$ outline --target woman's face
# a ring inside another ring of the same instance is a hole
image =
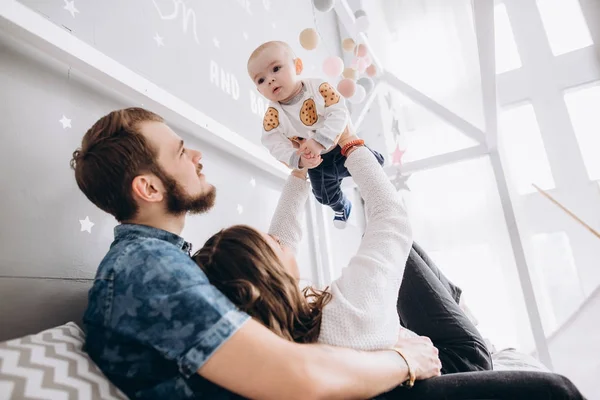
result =
[[[278,258],[288,273],[298,281],[300,280],[300,276],[298,267],[295,256],[291,250],[286,246],[281,243],[278,238],[269,234],[261,233],[267,242],[271,247]]]

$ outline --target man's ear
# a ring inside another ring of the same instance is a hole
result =
[[[295,64],[296,74],[299,75],[303,72],[303,63],[301,59],[300,58],[296,58],[294,61]]]
[[[132,190],[134,198],[144,201],[149,202],[157,202],[163,199],[162,191],[164,190],[162,183],[156,176],[149,174],[137,175],[132,182]]]

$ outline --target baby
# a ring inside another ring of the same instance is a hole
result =
[[[344,99],[332,85],[320,79],[299,79],[303,69],[302,60],[295,57],[292,49],[288,44],[280,41],[271,41],[261,45],[252,53],[248,61],[248,73],[260,92],[270,103],[263,120],[262,143],[274,157],[289,167],[295,169],[307,168],[314,195],[320,203],[331,207],[335,213],[334,218],[334,225],[341,230],[345,227],[353,206],[341,190],[342,179],[351,175],[344,165],[345,158],[336,142],[349,124],[349,115]],[[384,160],[380,154],[372,150],[382,165]]]

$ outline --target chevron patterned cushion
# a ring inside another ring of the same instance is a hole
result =
[[[75,323],[71,322],[64,325],[46,330],[36,334],[0,343],[0,400],[15,399],[50,399],[54,400],[89,399],[126,399],[128,398],[106,378],[82,348],[85,340],[85,334]]]

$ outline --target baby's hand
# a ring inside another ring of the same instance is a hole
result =
[[[324,148],[324,146],[323,146],[313,139],[309,139],[309,140],[304,141],[300,147],[299,146],[298,152],[299,154],[307,156],[309,154],[314,157],[319,156],[320,156],[321,152]]]
[[[317,167],[322,161],[321,157],[319,156],[310,156],[308,157],[303,154],[300,156],[299,167],[302,168],[306,168],[311,169]]]

